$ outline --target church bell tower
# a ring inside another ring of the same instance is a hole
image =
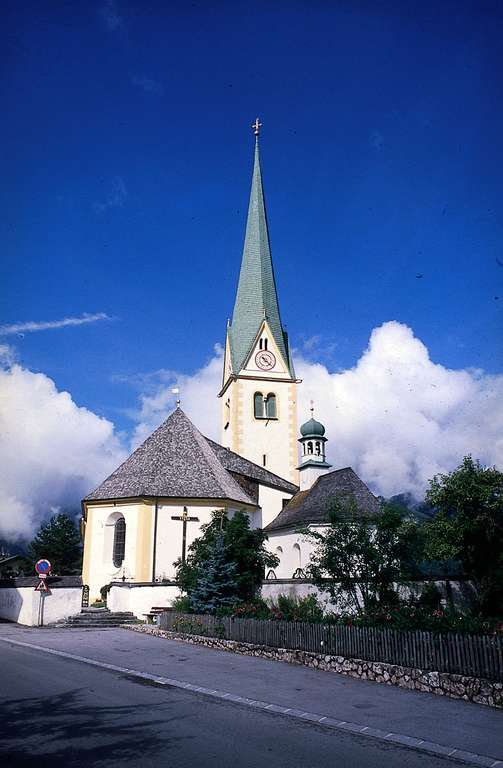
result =
[[[262,180],[259,150],[259,133],[261,125],[257,119],[253,126],[255,137],[255,156],[245,238],[238,286],[232,318],[227,327],[222,388],[218,396],[222,398],[222,444],[285,479],[298,484],[297,459],[297,384],[287,335],[281,321],[271,254]]]

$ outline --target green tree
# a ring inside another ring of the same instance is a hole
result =
[[[392,504],[383,505],[381,513],[370,518],[363,519],[358,515],[355,501],[334,499],[329,508],[329,524],[324,531],[305,529],[301,532],[315,545],[307,571],[314,584],[329,595],[333,602],[358,614],[365,614],[398,602],[398,596],[395,585],[405,583],[416,573],[422,552],[422,540],[420,528],[414,520],[407,518],[401,508]]]
[[[229,554],[224,539],[224,535],[221,531],[216,537],[214,542],[209,548],[208,558],[204,569],[200,569],[195,585],[190,595],[191,609],[197,613],[214,613],[219,609],[232,606],[239,602],[236,562],[229,562]]]
[[[497,615],[501,613],[503,604],[503,474],[494,467],[485,467],[468,455],[456,470],[450,473],[437,475],[431,480],[426,495],[426,501],[436,509],[437,513],[433,520],[425,524],[426,555],[429,560],[440,560],[457,559],[462,562],[466,572],[474,581],[477,588],[480,610],[486,615]]]
[[[38,559],[45,558],[52,562],[52,573],[60,575],[76,574],[81,572],[82,558],[82,547],[79,533],[73,519],[65,513],[57,513],[51,517],[49,521],[42,523],[38,532],[29,545],[27,551],[27,557],[35,563]]]
[[[262,529],[251,529],[248,515],[240,510],[229,520],[222,512],[214,511],[210,522],[201,527],[202,534],[189,547],[185,564],[178,560],[175,564],[177,571],[177,580],[182,590],[191,596],[198,582],[207,569],[217,539],[222,535],[225,548],[226,562],[236,565],[237,601],[251,602],[259,592],[266,568],[274,568],[279,562],[278,557],[267,550],[264,543],[267,537]]]

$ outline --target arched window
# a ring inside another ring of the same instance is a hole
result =
[[[266,337],[264,340],[264,350],[267,350],[268,348],[268,340]]]
[[[256,419],[264,418],[264,401],[263,394],[259,392],[254,393],[254,415]]]
[[[118,568],[122,565],[125,555],[126,524],[125,519],[121,517],[117,519],[117,520],[114,526],[113,551],[113,563],[116,568]]]
[[[321,453],[320,442],[318,441],[316,441],[315,446],[316,455],[318,455],[318,457]]]
[[[301,568],[302,564],[301,559],[301,551],[300,547],[298,543],[293,544],[293,548],[294,562],[296,562],[297,568]]]
[[[266,416],[268,418],[273,418],[273,419],[277,418],[276,397],[274,393],[269,393],[266,398],[265,406]]]
[[[259,341],[259,349],[262,350],[263,348],[263,341],[262,337]]]
[[[307,453],[309,454],[313,454],[313,444],[310,440],[307,445]]]

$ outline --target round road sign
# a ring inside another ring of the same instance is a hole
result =
[[[39,559],[35,565],[35,569],[38,574],[44,574],[46,577],[50,572],[52,567],[50,562],[46,559]]]

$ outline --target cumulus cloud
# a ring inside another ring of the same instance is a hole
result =
[[[31,332],[52,329],[57,329],[70,326],[76,326],[112,319],[106,313],[100,312],[95,314],[85,313],[79,317],[68,317],[53,321],[25,321],[4,325],[0,325],[0,336],[15,335]]]
[[[0,467],[0,537],[10,540],[31,537],[41,521],[57,508],[76,508],[81,498],[93,488],[125,458],[125,454],[111,422],[82,407],[78,407],[67,392],[58,391],[53,381],[44,374],[32,372],[15,363],[11,350],[1,345],[3,367],[0,371]]]
[[[407,491],[421,499],[429,478],[439,472],[448,472],[457,466],[465,454],[470,453],[485,463],[503,466],[503,375],[489,376],[478,370],[452,370],[432,361],[427,348],[408,327],[397,322],[388,322],[372,331],[368,346],[354,367],[345,371],[331,372],[326,365],[296,356],[296,370],[303,383],[299,388],[299,422],[308,418],[310,400],[314,400],[316,415],[326,426],[328,460],[337,468],[350,465],[376,493],[388,496]],[[135,444],[149,434],[173,409],[175,397],[171,392],[172,386],[181,385],[182,406],[204,434],[219,440],[220,405],[215,396],[221,385],[222,353],[218,347],[215,356],[193,376],[179,376],[171,371],[167,380],[160,380],[154,393],[142,396],[135,437]]]
[[[157,371],[152,374],[143,375],[136,383],[149,391],[140,395],[140,407],[135,416],[138,422],[132,438],[132,449],[140,443],[173,411],[177,399],[180,398],[182,407],[203,434],[218,440],[220,421],[220,401],[216,398],[222,382],[223,351],[220,345],[216,345],[214,355],[207,364],[192,375],[186,375],[168,370]],[[179,394],[171,390],[180,389]]]
[[[503,375],[488,375],[480,370],[452,370],[432,361],[425,345],[402,323],[388,322],[372,331],[368,346],[352,369],[333,372],[325,365],[297,355],[296,370],[303,383],[299,388],[299,423],[309,418],[309,402],[314,399],[316,416],[326,425],[328,458],[335,468],[351,465],[374,492],[387,496],[406,491],[421,499],[429,479],[436,473],[452,471],[468,452],[486,464],[503,467]],[[0,359],[5,364],[0,373],[0,539],[31,536],[43,516],[56,507],[75,506],[82,497],[106,477],[125,458],[126,452],[111,422],[82,407],[78,407],[67,392],[58,391],[53,381],[43,374],[36,374],[18,365],[10,347],[0,344]],[[221,403],[216,396],[221,386],[222,350],[218,345],[207,364],[190,376],[166,369],[128,379],[139,391],[139,407],[132,414],[135,424],[129,448],[133,449],[169,415],[180,395],[183,409],[205,435],[219,440]]]

